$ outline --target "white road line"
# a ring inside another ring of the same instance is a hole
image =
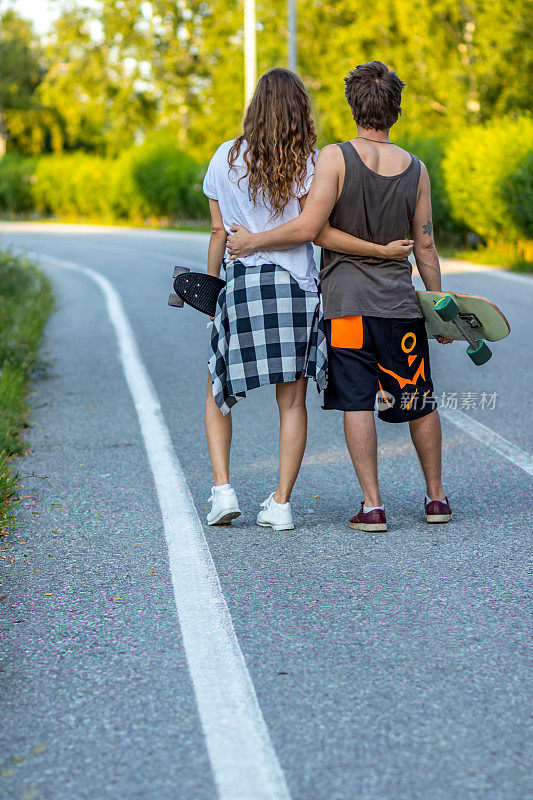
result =
[[[122,367],[136,409],[160,504],[169,555],[170,570],[186,656],[210,760],[220,800],[290,800],[287,784],[271,742],[232,622],[215,567],[187,484],[173,447],[156,392],[141,358],[132,329],[117,291],[105,277],[93,269],[37,253],[29,253],[37,260],[82,274],[96,283],[104,295],[110,320],[115,330]]]
[[[443,417],[475,439],[492,449],[523,470],[528,474],[533,476],[533,456],[526,451],[510,442],[489,428],[458,409],[444,409],[440,408],[439,412]]]

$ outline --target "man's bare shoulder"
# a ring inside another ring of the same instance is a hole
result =
[[[414,154],[420,163],[421,167],[421,176],[428,177],[428,172],[426,166],[422,160],[415,154],[417,153],[412,153],[402,148],[395,144],[396,149],[397,147],[397,152],[410,159]]]

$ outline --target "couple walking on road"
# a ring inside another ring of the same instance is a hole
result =
[[[427,522],[448,522],[452,514],[441,481],[441,428],[431,379],[428,342],[407,256],[413,251],[426,290],[441,291],[440,265],[433,238],[429,176],[423,162],[389,141],[389,132],[401,113],[402,80],[378,60],[357,67],[345,77],[345,94],[357,126],[356,138],[315,150],[316,136],[308,97],[300,78],[286,69],[273,69],[261,77],[245,115],[242,135],[220,146],[208,166],[203,189],[209,200],[212,223],[207,272],[218,277],[224,264],[226,284],[219,297],[211,336],[205,419],[207,440],[214,476],[208,525],[225,524],[241,514],[229,472],[232,426],[230,409],[253,388],[275,383],[280,420],[278,485],[259,510],[257,524],[279,530],[293,529],[290,497],[305,451],[307,431],[306,392],[309,377],[324,391],[324,408],[343,411],[346,442],[363,494],[360,510],[349,520],[350,527],[367,531],[387,531],[386,515],[378,484],[375,406],[381,419],[392,423],[407,422],[426,482],[425,513]],[[315,264],[311,241],[322,248],[320,275]]]

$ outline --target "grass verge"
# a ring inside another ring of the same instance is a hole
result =
[[[17,504],[16,488],[19,476],[13,464],[13,458],[23,454],[27,446],[21,434],[28,425],[29,408],[27,401],[27,389],[29,380],[45,367],[40,352],[44,327],[53,307],[53,294],[50,280],[26,258],[5,250],[0,250],[0,533],[14,523],[13,512]]]

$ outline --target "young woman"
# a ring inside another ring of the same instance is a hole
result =
[[[219,295],[211,338],[205,414],[206,435],[214,476],[208,525],[225,524],[241,514],[235,492],[230,483],[229,469],[232,428],[230,409],[249,389],[275,383],[280,422],[278,484],[258,513],[257,524],[279,530],[293,529],[290,499],[305,450],[307,430],[305,398],[308,377],[314,378],[320,391],[325,385],[327,353],[317,283],[318,275],[310,242],[283,251],[260,251],[225,265],[226,286]],[[289,70],[276,68],[261,76],[244,118],[243,135],[220,146],[209,164],[203,187],[210,204],[212,227],[208,256],[208,274],[219,276],[224,260],[228,233],[233,225],[242,225],[252,232],[263,232],[298,217],[314,176],[316,136],[308,98],[301,80]],[[362,255],[376,255],[381,246],[349,237]],[[387,246],[390,257],[405,258],[405,243],[394,242]],[[332,230],[329,245],[335,249],[335,235],[348,236]]]

